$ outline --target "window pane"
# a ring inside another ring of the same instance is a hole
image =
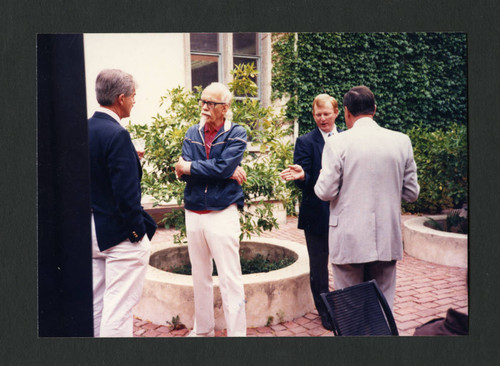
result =
[[[190,45],[191,51],[214,52],[219,52],[219,40],[218,33],[190,33]]]
[[[201,85],[203,89],[212,82],[216,82],[219,80],[218,75],[218,56],[198,55],[191,55],[192,89],[196,86]]]
[[[258,53],[257,33],[233,33],[233,53],[241,55],[257,55]]]

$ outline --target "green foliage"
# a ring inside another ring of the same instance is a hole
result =
[[[163,204],[173,200],[181,204],[185,183],[178,180],[175,174],[175,165],[181,155],[184,136],[190,126],[198,122],[200,110],[198,102],[201,93],[198,89],[193,93],[179,87],[167,91],[165,96],[161,97],[160,106],[164,107],[164,115],[157,114],[149,124],[130,124],[128,128],[133,139],[141,140],[145,147],[143,159],[144,174],[141,182],[143,193],[150,195],[156,200],[155,204]]]
[[[280,325],[281,324],[285,322],[285,314],[283,310],[281,308],[276,314],[278,317]]]
[[[272,271],[284,268],[294,263],[297,260],[293,257],[284,257],[276,261],[270,260],[268,255],[265,259],[262,254],[257,254],[254,258],[250,259],[246,259],[240,256],[240,261],[242,272],[242,274],[246,274],[261,273]],[[171,268],[167,271],[179,274],[187,275],[191,275],[191,262],[181,266]],[[213,269],[212,276],[218,276],[217,269],[214,261],[213,263]]]
[[[242,230],[241,239],[279,226],[269,204],[263,201],[274,200],[283,201],[287,208],[292,209],[297,201],[299,191],[279,178],[279,172],[293,162],[293,146],[287,137],[292,133],[284,120],[282,113],[276,114],[272,108],[263,108],[257,99],[251,98],[257,94],[257,85],[250,79],[255,77],[257,72],[253,64],[235,66],[233,73],[233,81],[228,85],[233,95],[242,95],[247,96],[233,100],[231,108],[233,114],[232,121],[246,128],[249,144],[241,165],[247,174],[247,181],[243,185],[245,200],[245,209],[241,212],[240,219]],[[163,113],[157,115],[149,124],[127,126],[133,138],[142,140],[145,147],[143,162],[143,174],[142,185],[143,193],[154,197],[155,205],[174,202],[182,206],[185,183],[177,179],[175,173],[175,165],[181,155],[184,135],[189,127],[199,122],[200,112],[198,101],[202,91],[199,87],[193,92],[178,87],[168,91],[161,99],[161,106],[165,108]],[[174,237],[175,242],[180,243],[185,235],[184,210],[177,210],[164,217],[163,222],[168,227],[174,227],[181,232]]]
[[[181,323],[179,315],[176,315],[174,318],[173,316],[171,321],[166,321],[166,322],[171,330],[177,330],[184,329],[186,328],[184,324]]]
[[[292,119],[297,118],[299,122],[300,134],[310,131],[315,125],[311,112],[311,104],[316,94],[327,93],[335,97],[339,103],[340,114],[337,121],[341,127],[344,123],[342,103],[344,94],[351,88],[357,85],[366,85],[374,92],[377,104],[376,119],[381,126],[405,132],[415,124],[424,123],[432,130],[446,128],[452,121],[465,126],[467,117],[467,94],[466,35],[462,33],[297,33],[274,34],[273,53],[273,75],[272,84],[274,97],[290,96],[287,106],[287,116]]]
[[[229,83],[229,87],[235,96],[241,97],[241,96],[250,98],[256,96],[258,92],[258,88],[256,84],[253,80],[257,77],[258,72],[255,67],[254,62],[249,64],[243,64],[235,65],[232,73],[233,77],[233,81]]]
[[[448,214],[446,218],[446,230],[450,232],[453,232],[467,234],[468,232],[468,221],[467,217],[465,217],[461,216],[459,211],[458,210],[454,210]]]
[[[265,326],[268,327],[270,327],[272,324],[274,320],[274,317],[272,316],[268,316],[267,321]]]
[[[294,263],[297,260],[293,257],[284,257],[276,261],[272,261],[268,258],[264,258],[261,254],[257,254],[255,258],[247,260],[243,258],[240,259],[243,274],[249,274],[256,273],[267,272],[280,269],[288,266]]]
[[[428,224],[433,228],[437,230],[464,234],[468,234],[468,220],[467,215],[462,215],[462,210],[451,210],[447,215],[444,221],[442,222],[429,217],[427,218],[430,220],[425,223]]]
[[[409,212],[416,212],[437,213],[446,208],[461,208],[467,201],[468,180],[467,169],[467,130],[465,125],[451,124],[447,130],[430,131],[429,127],[417,126],[409,130],[408,134],[412,142],[417,169],[420,192],[418,200],[414,203],[403,202],[403,209]]]
[[[185,215],[183,209],[174,209],[170,212],[165,214],[159,224],[167,227],[171,227],[175,228],[178,232],[174,234],[173,238],[175,243],[187,242],[183,239],[186,237]]]

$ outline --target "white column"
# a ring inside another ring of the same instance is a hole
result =
[[[192,86],[191,69],[190,43],[190,33],[184,33],[183,36],[184,61],[185,75],[185,85],[186,89],[190,90]]]
[[[233,37],[232,33],[222,33],[222,75],[222,82],[226,85],[234,79],[230,73],[233,68]]]
[[[261,78],[261,100],[262,106],[266,108],[271,105],[271,93],[272,89],[271,85],[272,73],[272,56],[271,37],[271,33],[261,33],[261,70],[260,74]]]

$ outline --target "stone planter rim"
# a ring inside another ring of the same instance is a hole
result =
[[[428,219],[432,219],[438,221],[446,220],[446,215],[424,215],[426,216],[421,216],[409,219],[404,224],[408,223],[411,226],[416,226],[413,224],[423,225],[424,228],[429,229],[433,233],[437,231],[439,233],[443,236],[447,236],[451,238],[462,238],[467,237],[467,234],[458,233],[454,233],[449,231],[445,231],[433,228],[425,225],[426,222],[431,221]]]
[[[403,227],[404,249],[406,253],[416,258],[438,264],[466,268],[468,264],[468,234],[463,234],[443,231],[423,225],[431,218],[435,220],[442,220],[446,219],[446,215],[426,215],[408,219],[404,222]]]
[[[265,326],[272,315],[277,323],[278,314],[284,314],[279,317],[286,321],[290,321],[307,313],[314,310],[314,306],[309,283],[309,259],[306,246],[298,243],[270,238],[253,238],[241,241],[259,246],[264,244],[281,247],[296,253],[297,259],[293,264],[275,271],[243,275],[243,282],[247,304],[246,308],[247,322],[247,327],[258,327]],[[150,264],[146,273],[143,294],[139,302],[134,309],[134,315],[144,320],[148,320],[160,324],[176,316],[189,328],[193,327],[194,302],[193,295],[193,283],[192,276],[168,272],[155,267]],[[214,292],[214,312],[216,329],[223,329],[225,324],[218,276],[213,276]],[[150,251],[152,255],[166,249],[176,248],[180,245],[169,242],[155,242]]]
[[[267,272],[248,274],[243,274],[243,284],[251,284],[261,282],[263,277],[269,278],[270,281],[284,277],[291,278],[299,277],[303,274],[300,268],[308,268],[308,256],[306,246],[296,243],[277,239],[267,238],[262,238],[258,237],[244,240],[240,242],[253,242],[280,246],[297,253],[298,257],[294,263],[286,267],[276,270]],[[147,276],[148,280],[163,282],[163,281],[174,282],[179,285],[192,286],[192,276],[188,275],[178,274],[162,270],[148,264],[148,269]],[[188,246],[185,244],[175,244],[166,242],[156,244],[152,250],[150,255],[163,250],[180,246]],[[218,286],[219,284],[217,276],[213,276],[214,286]]]
[[[315,309],[310,289],[309,280],[309,261],[306,246],[298,243],[270,238],[253,238],[241,241],[259,245],[265,244],[295,252],[297,259],[294,263],[284,268],[268,272],[249,274],[243,275],[243,283],[245,287],[247,327],[264,327],[272,316],[276,323],[278,318],[277,314],[284,314],[279,318],[285,321],[290,321]],[[140,301],[134,309],[134,315],[144,320],[148,320],[159,324],[178,315],[182,322],[189,328],[193,327],[194,313],[193,288],[192,276],[173,273],[161,270],[150,264],[147,271],[144,286],[143,294]],[[223,329],[225,325],[219,281],[217,276],[213,276],[214,292],[214,312],[216,329]],[[176,248],[180,245],[169,242],[157,242],[152,245],[151,255],[166,249]]]

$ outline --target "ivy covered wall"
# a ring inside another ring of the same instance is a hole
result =
[[[467,72],[466,35],[462,33],[274,33],[273,56],[273,75],[272,84],[274,97],[290,96],[287,106],[287,118],[298,118],[300,135],[310,131],[315,125],[311,112],[311,104],[316,94],[327,93],[339,100],[340,113],[336,124],[345,126],[342,102],[344,94],[353,86],[366,85],[374,92],[377,105],[376,120],[381,126],[404,132],[421,123],[431,130],[442,129],[453,123],[467,125]]]

